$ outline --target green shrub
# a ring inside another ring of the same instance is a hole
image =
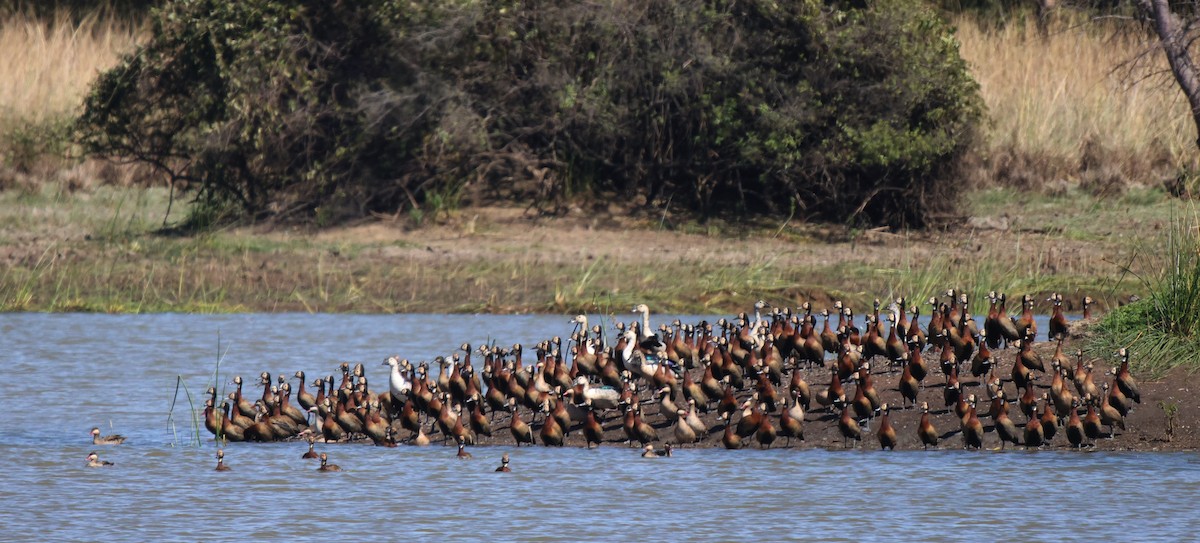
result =
[[[413,3],[383,0],[313,4],[294,0],[180,0],[156,12],[151,42],[101,77],[89,96],[78,126],[81,141],[95,154],[147,161],[176,179],[191,180],[202,201],[232,203],[250,217],[297,216],[324,220],[431,205],[438,209],[483,198],[523,200],[552,213],[580,195],[601,193],[711,215],[747,216],[796,210],[805,217],[859,223],[919,226],[953,212],[959,160],[972,144],[983,108],[949,27],[919,0],[882,0],[869,6],[797,2],[632,1],[613,4],[503,1]]]
[[[1158,376],[1177,366],[1195,369],[1200,358],[1200,229],[1200,223],[1193,217],[1190,223],[1177,218],[1174,222],[1168,250],[1162,257],[1166,262],[1155,275],[1142,278],[1148,293],[1146,297],[1114,309],[1103,317],[1089,346],[1089,351],[1096,356],[1111,356],[1118,348],[1127,347],[1130,353],[1130,363],[1136,371]]]

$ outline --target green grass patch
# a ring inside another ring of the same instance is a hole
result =
[[[1200,219],[1193,208],[1186,216],[1173,216],[1167,250],[1161,255],[1145,255],[1162,261],[1161,272],[1151,275],[1138,276],[1149,294],[1133,303],[1115,309],[1106,315],[1096,328],[1096,333],[1087,350],[1095,356],[1110,356],[1122,346],[1130,351],[1130,363],[1135,371],[1157,377],[1179,366],[1193,371],[1200,367]]]

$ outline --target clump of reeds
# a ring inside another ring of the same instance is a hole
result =
[[[1130,364],[1138,371],[1152,375],[1160,375],[1176,367],[1200,368],[1200,218],[1193,209],[1192,216],[1176,220],[1169,241],[1169,246],[1163,257],[1161,271],[1141,277],[1149,294],[1129,304],[1116,308],[1106,315],[1098,325],[1089,349],[1096,356],[1110,356],[1122,346],[1130,351]]]

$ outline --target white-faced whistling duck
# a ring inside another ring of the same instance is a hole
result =
[[[1125,428],[1124,419],[1119,410],[1110,403],[1108,391],[1109,387],[1108,382],[1102,385],[1103,392],[1098,412],[1101,423],[1109,427],[1109,440],[1114,436],[1114,426],[1119,426],[1123,431]]]
[[[778,433],[768,416],[763,416],[755,433],[755,437],[761,448],[767,449],[772,445],[775,440]]]
[[[306,388],[306,383],[305,372],[301,371],[297,371],[294,377],[299,380],[299,387],[296,398],[303,411],[307,411],[312,407],[316,405],[316,399]]]
[[[220,430],[220,437],[226,441],[240,442],[245,440],[244,431],[244,427],[236,423],[229,415],[232,413],[244,420],[252,424],[253,421],[236,413],[229,401],[222,402],[222,410]]]
[[[976,399],[974,395],[970,395],[968,399],[968,406],[966,415],[962,420],[962,432],[964,440],[964,448],[982,448],[983,427],[976,413]]]
[[[558,420],[547,412],[543,419],[543,424],[539,434],[542,442],[542,446],[556,446],[561,447],[564,443],[564,431]]]
[[[1065,339],[1069,334],[1069,326],[1062,309],[1063,297],[1059,294],[1055,293],[1046,301],[1051,301],[1053,305],[1052,315],[1049,321],[1048,339]]]
[[[1036,407],[1032,416],[1025,426],[1024,433],[1025,447],[1039,448],[1044,443],[1044,432],[1040,418],[1037,415]]]
[[[1086,320],[1090,320],[1092,317],[1091,311],[1091,307],[1094,303],[1094,300],[1089,296],[1085,296],[1082,301],[1082,310],[1083,312],[1082,319]]]
[[[1007,442],[1011,442],[1015,445],[1019,443],[1019,436],[1017,428],[1014,422],[1008,416],[1006,410],[1001,409],[994,418],[994,427],[1001,441],[1001,449],[1003,450]]]
[[[919,383],[912,375],[911,365],[908,360],[907,352],[903,361],[903,366],[901,375],[898,381],[898,389],[902,397],[902,407],[912,403],[915,407],[919,391]]]
[[[751,398],[743,402],[741,415],[736,428],[736,432],[739,437],[744,438],[748,437],[756,432],[764,415],[757,405],[757,396],[755,393]]]
[[[923,355],[919,346],[916,342],[910,340],[909,345],[909,353],[908,366],[913,377],[920,385],[928,374],[928,367],[923,358]]]
[[[1006,344],[1019,340],[1023,336],[1017,326],[1017,319],[1010,317],[1007,313],[1007,295],[1003,293],[999,294],[998,319],[998,324],[997,329]]]
[[[1022,298],[1022,312],[1019,318],[1014,319],[1014,324],[1019,337],[1031,341],[1037,338],[1037,327],[1032,310],[1034,302],[1032,295],[1025,294]]]
[[[100,437],[101,432],[98,427],[93,427],[90,432],[92,439],[93,445],[118,445],[124,443],[127,438],[121,435],[116,434]]]
[[[927,344],[927,337],[924,331],[919,327],[920,310],[919,305],[914,305],[909,308],[913,315],[912,322],[907,331],[907,339],[910,352],[914,350],[923,351]]]
[[[1067,410],[1056,411],[1051,403],[1050,399],[1045,398],[1043,404],[1040,420],[1045,443],[1051,443],[1057,432],[1058,418],[1055,412],[1064,412]]]
[[[889,409],[887,404],[881,405],[881,420],[876,435],[882,450],[894,450],[897,443],[896,431],[890,422],[889,413]]]
[[[779,434],[789,439],[786,446],[790,446],[790,439],[795,438],[804,441],[803,429],[804,417],[804,408],[798,403],[793,402],[792,406],[788,407],[785,400],[784,408],[781,412],[780,419],[780,429]]]
[[[458,449],[456,456],[457,459],[462,460],[468,460],[472,459],[472,454],[466,451],[465,450],[465,440],[461,439],[457,439]]]
[[[939,435],[930,420],[929,410],[927,402],[923,402],[921,406],[922,413],[917,430],[923,446],[927,450],[929,446],[937,447],[939,439]]]
[[[971,361],[971,375],[977,378],[986,374],[991,370],[993,364],[991,351],[987,342],[987,331],[985,329],[980,331],[980,337],[978,343],[978,349]]]
[[[820,342],[823,350],[819,357],[815,356],[818,353],[807,353],[807,361],[814,363],[822,363],[825,352],[832,354],[837,354],[840,348],[840,342],[836,333],[830,327],[830,313],[827,308],[821,311],[824,318],[824,326],[819,335]]]
[[[861,429],[859,423],[851,415],[851,409],[849,405],[843,408],[839,421],[839,429],[843,437],[843,442],[845,447],[849,447],[849,441],[854,440],[856,447],[861,438]]]
[[[501,461],[501,465],[495,469],[495,472],[511,472],[511,468],[509,466],[510,459],[508,453],[503,453]]]
[[[724,429],[722,439],[723,446],[727,449],[740,449],[742,446],[742,438],[735,433],[728,419],[722,415],[718,417],[724,419]]]
[[[1036,407],[1036,403],[1039,398],[1039,396],[1034,393],[1032,380],[1026,383],[1025,391],[1018,400],[1018,404],[1021,411],[1025,416],[1027,420],[1032,418]]]
[[[1069,417],[1066,426],[1066,433],[1068,441],[1073,447],[1078,448],[1081,446],[1085,434],[1083,425],[1079,417],[1076,409],[1080,403],[1076,400],[1069,412]]]
[[[217,464],[214,471],[229,471],[232,469],[224,463],[224,454],[223,449],[218,449],[216,457],[217,459]]]
[[[603,428],[596,418],[593,406],[589,403],[587,406],[585,420],[583,426],[583,431],[585,439],[586,448],[591,449],[594,442],[598,447],[603,442]]]
[[[1141,404],[1141,399],[1138,384],[1129,371],[1129,357],[1127,349],[1121,348],[1118,353],[1121,359],[1121,363],[1118,369],[1115,370],[1116,382],[1122,393],[1136,403]]]
[[[315,441],[315,436],[310,435],[306,440],[309,446],[307,451],[301,455],[301,459],[318,459],[319,455],[314,451]]]
[[[1101,431],[1102,422],[1095,409],[1094,397],[1086,396],[1084,400],[1087,406],[1087,412],[1082,422],[1085,436],[1090,439],[1095,440],[1099,438],[1102,432]]]
[[[105,460],[103,461],[100,460],[97,453],[94,451],[87,455],[87,466],[95,468],[96,467],[103,467],[112,466],[115,464],[113,462]]]
[[[317,469],[317,471],[324,472],[333,472],[342,471],[339,465],[335,464],[329,464],[327,454],[323,452],[324,453],[320,453],[320,465]]]

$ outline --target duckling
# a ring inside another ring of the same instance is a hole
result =
[[[118,445],[124,443],[128,439],[124,436],[117,434],[110,435],[102,437],[100,436],[101,430],[97,427],[93,427],[90,432],[93,441],[93,445]]]
[[[339,465],[335,464],[329,464],[327,454],[323,452],[324,453],[320,453],[320,459],[321,463],[317,471],[322,472],[338,472],[343,470]]]
[[[923,401],[921,407],[922,413],[918,427],[918,434],[926,451],[929,446],[937,447],[939,439],[939,435],[937,432],[930,419],[928,403]]]
[[[95,468],[96,467],[105,467],[112,466],[115,464],[113,462],[105,460],[103,461],[99,460],[98,454],[94,451],[87,455],[87,466]]]
[[[876,435],[882,450],[894,450],[897,443],[896,431],[890,422],[888,404],[881,404],[881,420]]]
[[[214,471],[229,471],[232,469],[223,463],[224,455],[223,449],[218,449],[216,457],[218,461]]]
[[[511,468],[509,466],[510,459],[508,453],[503,453],[501,461],[501,465],[495,469],[495,472],[511,472]]]

